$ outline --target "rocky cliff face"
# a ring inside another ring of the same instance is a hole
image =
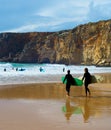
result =
[[[106,20],[108,21],[100,21],[96,23],[90,23],[83,25],[81,25],[71,30],[68,30],[56,32],[52,32],[50,33],[46,32],[20,33],[1,33],[0,36],[0,61],[20,62],[25,63],[56,63],[73,64],[77,64],[98,65],[110,65],[111,59],[111,20]]]

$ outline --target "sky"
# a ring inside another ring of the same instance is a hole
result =
[[[107,20],[111,19],[111,0],[0,0],[0,33],[5,32],[48,32],[65,30],[74,28],[81,24],[85,24],[89,22],[97,22],[101,20]]]

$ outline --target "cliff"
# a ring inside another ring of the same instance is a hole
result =
[[[78,26],[75,28],[70,30],[66,30],[57,32],[40,32],[20,33],[0,33],[0,61],[26,63],[56,63],[71,64],[75,64],[96,65],[105,65],[110,66],[111,60],[111,20],[106,20],[108,21],[100,21],[96,23],[90,23],[83,25]]]

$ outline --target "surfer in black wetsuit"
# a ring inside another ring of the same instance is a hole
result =
[[[70,96],[70,87],[72,83],[73,76],[70,74],[70,70],[68,70],[66,75],[63,81],[64,84],[65,80],[67,80],[66,87],[66,91],[68,96]]]
[[[82,79],[83,81],[85,79],[84,83],[86,96],[87,96],[87,92],[89,92],[89,96],[91,94],[89,89],[88,86],[91,82],[91,76],[89,72],[88,73],[88,68],[85,68],[84,70],[85,72]]]

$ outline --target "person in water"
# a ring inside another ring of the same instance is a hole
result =
[[[85,72],[83,76],[82,80],[84,80],[85,92],[87,97],[87,93],[89,93],[90,96],[91,94],[91,93],[88,87],[88,86],[91,82],[91,76],[89,72],[88,73],[88,68],[85,68],[84,70]]]
[[[63,68],[63,72],[65,72],[65,68]]]
[[[63,81],[64,84],[65,80],[67,80],[66,87],[66,91],[68,96],[70,96],[70,89],[72,82],[73,77],[70,73],[70,70],[68,70],[66,75],[65,76],[64,80]]]
[[[41,66],[40,69],[39,69],[41,73],[43,70],[43,68]]]

